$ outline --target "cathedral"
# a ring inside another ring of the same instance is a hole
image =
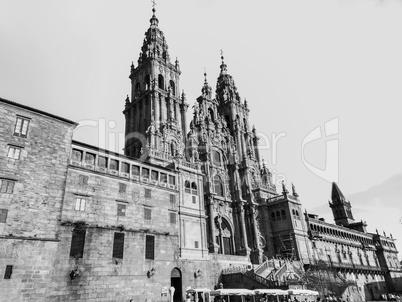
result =
[[[180,66],[178,60],[171,61],[168,46],[154,8],[137,62],[130,68],[131,93],[122,105],[125,122],[125,140],[124,155],[73,140],[73,132],[78,124],[71,120],[18,103],[0,98],[0,160],[1,164],[0,177],[0,301],[171,301],[182,301],[189,288],[308,288],[317,290],[323,295],[332,295],[355,301],[379,299],[382,294],[402,291],[402,273],[392,235],[367,233],[366,222],[354,220],[351,202],[345,198],[337,184],[333,183],[329,208],[333,213],[335,224],[305,211],[294,186],[288,189],[284,183],[278,186],[273,182],[271,173],[260,158],[256,129],[249,124],[250,105],[240,95],[222,54],[215,91],[210,85],[206,73],[199,98],[190,102],[180,90]],[[194,104],[191,121],[186,119],[189,103]]]

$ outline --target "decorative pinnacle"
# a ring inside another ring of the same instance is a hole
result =
[[[154,14],[156,10],[156,8],[155,10],[156,2],[155,0],[151,0],[152,4],[152,10]]]
[[[206,69],[204,66],[204,83],[207,84],[207,76]]]
[[[224,60],[223,51],[222,49],[220,50],[221,56],[222,64],[224,64]]]

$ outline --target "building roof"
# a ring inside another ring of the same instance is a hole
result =
[[[17,107],[27,110],[43,115],[56,119],[76,126],[78,125],[78,123],[59,116],[40,110],[29,106],[25,105],[0,97],[0,102],[1,102]]]
[[[342,200],[345,201],[346,199],[336,183],[334,181],[332,184],[332,190],[331,197],[332,201],[338,200]]]

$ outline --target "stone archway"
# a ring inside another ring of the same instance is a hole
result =
[[[173,297],[173,302],[181,302],[182,300],[182,275],[180,269],[176,268],[173,268],[171,272],[171,287],[172,285],[175,289]]]

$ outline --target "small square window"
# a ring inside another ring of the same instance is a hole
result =
[[[20,159],[21,147],[18,147],[9,145],[9,147],[7,157],[9,158],[18,159],[16,160]]]
[[[195,204],[196,204],[196,196],[192,196],[192,203]]]
[[[145,168],[142,168],[142,177],[148,179],[149,179],[149,169]]]
[[[176,224],[177,218],[177,217],[176,213],[172,212],[169,213],[170,217],[170,223],[172,224]]]
[[[170,194],[170,199],[171,207],[174,207],[176,204],[176,195],[174,194]]]
[[[86,153],[85,156],[85,164],[94,165],[95,165],[95,161],[96,155],[91,153]]]
[[[115,170],[118,171],[119,167],[119,161],[112,159],[110,161],[110,168],[111,170]]]
[[[83,152],[81,150],[73,149],[72,154],[72,158],[74,161],[78,161],[81,162],[82,160]]]
[[[89,176],[83,175],[79,175],[78,185],[79,184],[81,186],[86,186],[88,184]]]
[[[121,166],[121,172],[124,173],[129,173],[129,167],[130,167],[128,163],[122,163]]]
[[[167,174],[163,173],[161,173],[160,176],[160,181],[163,183],[167,183]]]
[[[140,167],[138,166],[133,165],[132,168],[132,175],[137,176],[141,175],[140,174]]]
[[[86,199],[84,198],[76,198],[75,209],[77,211],[85,211],[86,203]]]
[[[156,171],[151,171],[151,180],[154,181],[158,181],[158,172]]]
[[[123,183],[119,183],[119,193],[126,193],[127,189],[127,185]]]
[[[144,219],[147,220],[151,220],[152,218],[152,209],[148,207],[144,207]]]
[[[151,198],[151,189],[147,188],[145,188],[144,191],[145,198]]]
[[[175,185],[176,184],[175,177],[176,176],[169,175],[169,184],[171,185]]]
[[[102,168],[107,168],[108,159],[106,157],[100,156],[99,155],[98,162],[98,166]]]
[[[30,119],[17,116],[16,121],[14,132],[14,135],[22,137],[26,137],[30,120]]]
[[[118,204],[117,207],[117,216],[126,216],[126,205],[124,204]]]
[[[15,181],[3,179],[1,182],[0,193],[11,194],[12,194],[14,189]]]
[[[6,268],[5,272],[4,279],[11,279],[11,277],[13,270],[13,266],[11,265],[7,265]]]
[[[0,209],[0,223],[6,223],[7,219],[8,211],[7,209]]]

